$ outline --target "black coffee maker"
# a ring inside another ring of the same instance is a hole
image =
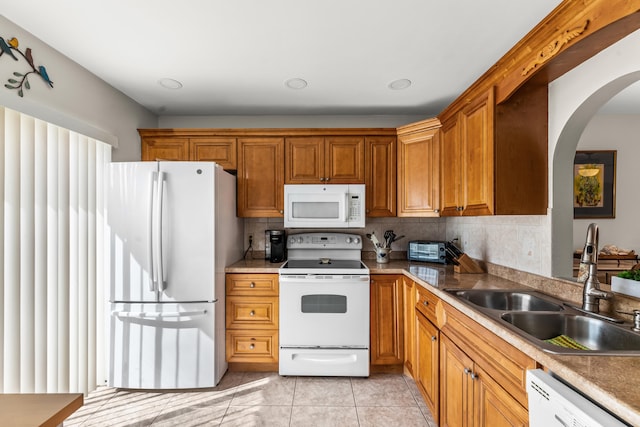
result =
[[[284,230],[266,230],[269,240],[270,254],[269,258],[271,263],[277,263],[282,262],[286,260],[286,234]]]

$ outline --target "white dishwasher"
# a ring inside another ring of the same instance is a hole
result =
[[[527,388],[529,408],[529,427],[630,427],[574,390],[542,370],[527,370]]]

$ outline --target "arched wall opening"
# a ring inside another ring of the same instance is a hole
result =
[[[576,149],[581,135],[588,123],[601,107],[614,96],[627,87],[640,79],[640,31],[636,31],[549,84],[549,171],[550,187],[549,191],[551,220],[550,234],[551,248],[551,275],[555,277],[572,277],[573,228],[573,162]]]

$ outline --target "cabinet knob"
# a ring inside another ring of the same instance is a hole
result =
[[[424,306],[428,306],[429,304],[430,303],[426,300],[422,302],[424,303],[423,304]]]
[[[468,374],[472,373],[471,369],[467,368],[466,369],[465,367],[463,372],[468,375]]]
[[[464,208],[460,206],[455,209],[458,211],[463,211]]]
[[[282,214],[284,213],[283,210],[280,210],[279,213]]]
[[[252,345],[251,343],[249,347],[252,351],[255,347],[255,346],[252,342]]]
[[[255,286],[256,286],[254,282],[251,282],[250,284],[250,288],[255,288]]]
[[[432,336],[431,339],[432,343],[433,342],[437,340],[437,337],[436,336]]]
[[[249,312],[250,316],[255,316],[255,311],[253,310]]]
[[[434,209],[434,213],[438,213],[441,211],[438,209]]]
[[[472,380],[476,380],[478,377],[478,375],[476,373],[472,372],[471,371],[470,377]]]

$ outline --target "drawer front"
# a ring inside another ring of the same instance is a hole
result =
[[[278,330],[272,330],[256,331],[228,330],[226,337],[226,348],[227,362],[234,363],[242,362],[247,363],[278,363]]]
[[[273,296],[278,296],[278,274],[226,274],[226,291],[227,295],[250,295]]]
[[[429,320],[434,324],[438,324],[437,319],[436,308],[439,301],[439,298],[438,298],[430,292],[418,284],[416,287],[417,291],[416,309],[418,309]]]
[[[226,327],[229,329],[240,329],[244,328],[255,329],[271,329],[278,328],[278,299],[275,297],[248,297],[228,296],[226,306]]]

